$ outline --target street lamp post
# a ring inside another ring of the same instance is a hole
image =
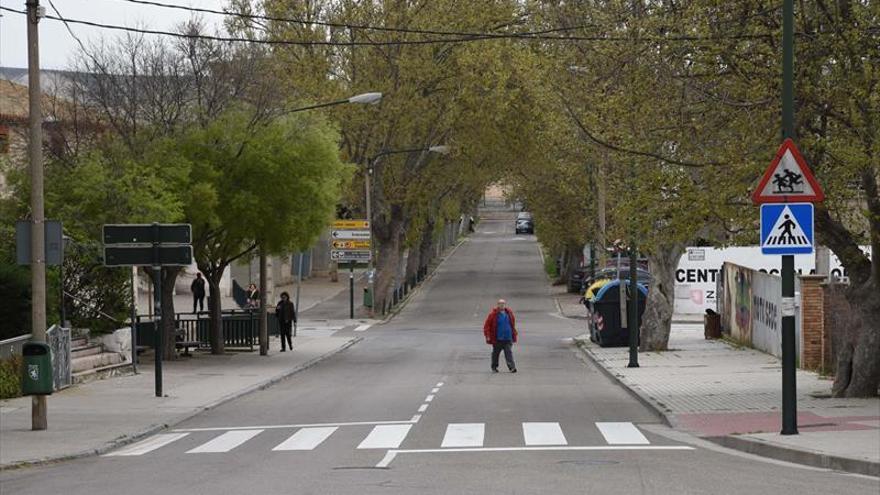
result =
[[[372,211],[371,188],[371,178],[374,167],[379,158],[387,155],[398,154],[404,154],[416,152],[428,152],[446,155],[450,150],[448,146],[444,145],[428,146],[430,147],[396,150],[385,150],[378,153],[369,158],[367,162],[367,169],[365,175],[365,207],[369,228],[371,241],[370,248],[371,253],[368,263],[368,277],[369,291],[372,298],[369,310],[371,318],[375,313],[375,303],[376,299],[375,288],[375,277],[373,273],[374,267],[374,253],[372,241],[372,232],[373,226]]]
[[[260,321],[259,325],[260,343],[260,355],[264,356],[268,354],[268,326],[267,289],[266,285],[267,273],[267,260],[265,251],[262,245],[259,248],[260,287]],[[344,104],[377,104],[382,98],[382,93],[376,92],[369,92],[360,94],[344,99],[297,108],[288,111],[285,113],[293,113],[332,106]],[[302,277],[302,263],[300,263],[300,271],[297,278],[297,300]],[[299,310],[298,306],[295,311]]]

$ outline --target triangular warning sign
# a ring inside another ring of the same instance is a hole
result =
[[[770,203],[799,202],[819,202],[824,200],[824,193],[806,163],[794,142],[790,139],[786,139],[782,144],[772,162],[765,172],[758,186],[751,196],[755,204]]]
[[[800,225],[797,218],[792,212],[790,208],[786,205],[781,211],[767,237],[762,241],[762,247],[788,247],[795,248],[812,246],[811,238]]]

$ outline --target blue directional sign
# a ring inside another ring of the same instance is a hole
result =
[[[810,203],[772,203],[761,205],[761,249],[763,254],[784,255],[807,254],[813,253],[814,243],[814,206]]]

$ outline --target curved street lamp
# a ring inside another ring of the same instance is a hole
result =
[[[259,325],[260,343],[260,355],[268,355],[268,322],[267,293],[265,285],[267,278],[267,259],[264,250],[260,247],[259,255],[260,287],[260,321]],[[326,107],[344,104],[376,104],[382,99],[383,95],[381,92],[369,92],[356,95],[345,99],[311,105],[294,109],[288,111],[288,113],[292,113]],[[295,307],[298,312],[299,306],[299,298],[300,286],[302,278],[302,256],[300,253],[300,262],[298,268],[296,299]]]
[[[398,154],[405,154],[419,152],[426,152],[447,155],[452,151],[448,145],[434,145],[428,147],[393,150],[383,150],[370,157],[367,162],[367,168],[365,176],[365,192],[366,214],[369,227],[371,242],[372,240],[372,228],[373,224],[372,217],[371,192],[371,178],[374,167],[379,158],[387,155]],[[375,285],[375,278],[372,273],[374,267],[373,246],[372,241],[370,249],[371,253],[368,263],[368,276],[369,290],[372,297],[372,304],[369,311],[371,316],[374,316],[376,296],[374,291]]]

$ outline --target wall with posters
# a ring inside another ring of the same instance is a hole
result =
[[[723,331],[741,343],[781,358],[781,276],[772,275],[731,263],[724,263],[720,276],[719,312]],[[800,322],[801,318],[799,311],[796,320],[796,347],[800,356],[801,327]],[[795,290],[799,293],[799,279],[795,279]]]
[[[688,247],[680,260],[676,275],[675,298],[675,314],[704,314],[706,309],[717,310],[717,284],[723,263],[728,262],[769,274],[779,275],[781,263],[781,257],[777,255],[762,255],[759,246],[719,248],[705,247]],[[815,274],[816,264],[815,255],[795,255],[795,269],[800,274]],[[840,279],[847,275],[836,256],[831,253],[829,265],[831,274]],[[870,246],[862,246],[863,250],[870,255]]]

